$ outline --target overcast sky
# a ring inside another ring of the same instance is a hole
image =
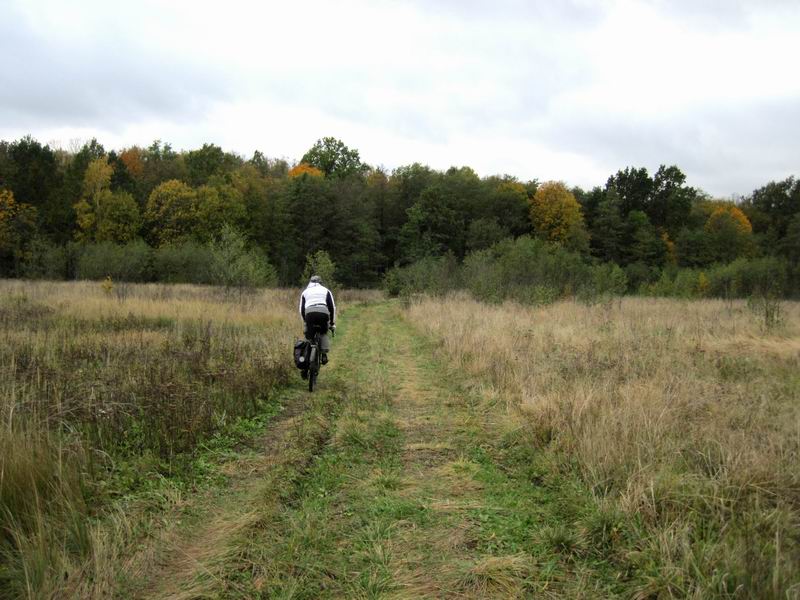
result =
[[[770,180],[800,174],[800,1],[551,1],[493,0],[244,2],[239,0],[118,2],[73,0],[0,0],[0,139],[11,140],[27,135],[68,148],[75,141],[96,137],[108,149],[165,140],[178,149],[195,149],[207,141],[249,157],[257,148],[269,156],[297,160],[320,137],[331,135],[358,149],[364,161],[390,169],[416,160],[441,169],[468,164],[481,175],[508,173],[523,179],[559,179],[585,188],[604,183],[610,173],[631,164],[654,170],[662,163],[679,165],[691,184],[717,196],[746,194]]]

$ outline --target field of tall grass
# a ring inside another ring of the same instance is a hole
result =
[[[149,489],[159,490],[158,481],[181,472],[204,441],[238,419],[256,416],[291,374],[291,340],[300,333],[295,290],[272,290],[240,294],[213,287],[89,283],[5,282],[0,280],[0,597],[82,596],[85,589],[102,590],[97,580],[124,570],[124,561],[118,554],[132,526],[125,501],[128,496]]]
[[[608,559],[631,567],[640,583],[638,597],[691,597],[800,598],[800,303],[765,306],[758,303],[627,298],[590,306],[570,301],[534,308],[511,303],[488,306],[461,295],[441,299],[416,299],[407,310],[408,318],[438,341],[438,353],[505,407],[510,436],[538,449],[560,470],[577,474],[591,491],[598,507],[589,527],[581,527],[579,534],[608,545]]]

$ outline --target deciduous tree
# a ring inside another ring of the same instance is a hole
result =
[[[570,246],[576,243],[581,245],[581,238],[585,233],[580,206],[573,195],[562,182],[547,182],[539,186],[531,202],[530,213],[535,232],[545,240],[566,246]]]
[[[319,169],[307,163],[301,162],[290,170],[289,169],[288,176],[290,178],[296,178],[304,175],[312,177],[323,177],[324,173]]]
[[[169,180],[158,185],[148,197],[145,218],[155,242],[160,245],[182,241],[188,238],[193,234],[197,221],[197,194],[191,187],[179,180]]]
[[[737,207],[732,204],[721,204],[712,212],[707,221],[704,228],[710,239],[710,247],[715,260],[726,262],[730,262],[741,256],[747,256],[752,254],[755,248],[752,233],[752,225],[743,212]]]
[[[21,262],[26,258],[28,249],[36,231],[37,219],[37,209],[29,204],[16,202],[13,192],[0,189],[0,276],[18,276]]]
[[[324,137],[316,142],[302,157],[301,163],[305,163],[322,171],[326,176],[340,178],[363,174],[367,168],[361,161],[357,150],[348,148],[342,141],[332,137]]]

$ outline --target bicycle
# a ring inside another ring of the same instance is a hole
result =
[[[322,333],[319,327],[315,326],[313,335],[310,341],[308,371],[308,386],[309,392],[313,392],[316,384],[319,371],[322,365],[320,347],[320,340]],[[329,329],[332,337],[335,337],[335,326]]]

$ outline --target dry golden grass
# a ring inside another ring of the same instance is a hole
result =
[[[275,388],[285,384],[291,371],[291,343],[302,331],[297,309],[299,290],[267,290],[238,294],[207,286],[81,282],[27,282],[0,280],[0,564],[0,596],[109,596],[126,564],[121,553],[134,534],[137,511],[130,506],[116,507],[115,499],[137,491],[146,495],[145,506],[168,506],[180,500],[180,494],[173,497],[168,484],[153,484],[184,467],[199,443],[238,417],[256,415]],[[372,292],[345,292],[338,299],[341,304],[368,302],[377,296]],[[102,516],[102,524],[91,524],[89,516]]]
[[[538,309],[510,303],[501,306],[481,304],[461,295],[443,300],[421,299],[408,306],[409,318],[440,341],[440,353],[492,396],[506,401],[509,427],[526,428],[531,441],[561,457],[563,468],[575,466],[598,498],[609,498],[650,532],[644,546],[664,564],[674,566],[688,582],[665,587],[693,594],[704,584],[718,591],[741,580],[748,590],[768,585],[775,595],[790,588],[800,563],[800,381],[800,304],[784,302],[782,324],[766,331],[761,318],[741,303],[630,298],[591,307],[569,301]],[[701,584],[696,581],[714,574],[692,575],[698,569],[719,569],[718,579]]]
[[[467,566],[459,578],[456,586],[466,597],[483,598],[523,598],[525,593],[524,585],[525,581],[534,571],[530,557],[524,554],[504,556],[489,556]]]

